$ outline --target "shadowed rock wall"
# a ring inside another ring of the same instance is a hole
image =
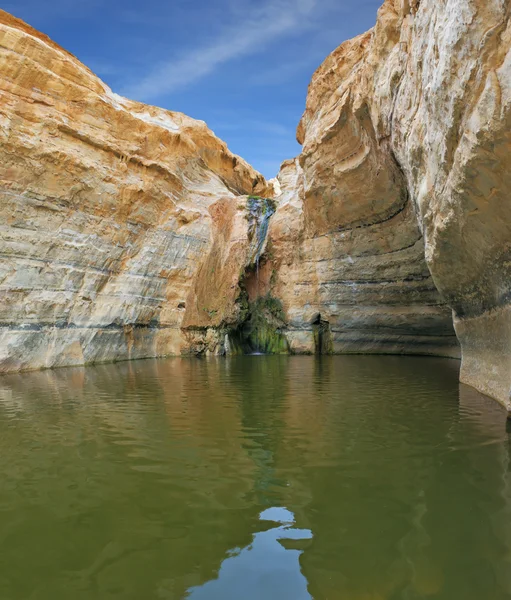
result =
[[[374,29],[336,49],[312,77],[306,109],[297,133],[304,149],[297,162],[284,164],[280,179],[284,191],[271,233],[276,257],[277,293],[281,293],[292,327],[290,332],[297,348],[311,348],[310,325],[317,312],[330,321],[336,350],[428,351],[450,354],[454,347],[447,306],[452,309],[462,352],[461,379],[510,407],[511,373],[510,276],[511,224],[510,181],[511,57],[510,4],[499,0],[385,0]]]

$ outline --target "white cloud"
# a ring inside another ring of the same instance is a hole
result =
[[[124,95],[141,100],[150,101],[191,84],[214,72],[217,68],[228,61],[255,53],[277,38],[281,39],[285,35],[296,35],[311,26],[311,16],[319,0],[268,0],[256,9],[247,6],[246,12],[237,23],[221,32],[213,42],[176,59],[169,59],[156,66],[150,73],[139,81],[130,83],[121,91]]]

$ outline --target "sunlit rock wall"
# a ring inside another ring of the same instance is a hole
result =
[[[234,154],[204,124],[183,115],[132,102],[115,95],[79,61],[43,35],[0,10],[0,372],[197,351],[197,335],[204,349],[209,328],[236,318],[239,274],[249,253],[246,194],[271,194],[264,178]],[[217,351],[218,339],[211,335],[206,345],[208,351]]]
[[[459,355],[452,316],[463,354],[461,379],[511,407],[511,266],[511,221],[509,151],[511,80],[509,3],[499,0],[385,0],[373,30],[339,46],[314,74],[297,136],[304,148],[297,160],[285,162],[279,177],[281,192],[256,271],[250,269],[252,257],[247,195],[273,196],[272,186],[226,147],[202,122],[118,97],[75,58],[20,21],[0,12],[0,370],[13,370],[176,353],[224,352],[224,333],[247,317],[239,293],[250,303],[266,297],[275,317],[272,331],[294,352],[372,352]]]

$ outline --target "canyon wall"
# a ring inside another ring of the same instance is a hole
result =
[[[511,220],[509,152],[511,81],[510,3],[503,0],[385,0],[373,30],[343,44],[329,56],[313,76],[298,133],[302,154],[282,165],[275,204],[267,204],[275,188],[226,147],[201,121],[118,97],[75,58],[18,19],[0,11],[0,371],[172,354],[239,351],[245,348],[281,352],[407,353],[459,356],[453,323],[462,348],[462,380],[511,407]]]
[[[449,354],[453,348],[446,305],[453,309],[455,328],[462,347],[462,381],[497,399],[511,410],[511,260],[511,175],[510,162],[511,54],[510,3],[502,0],[385,0],[373,30],[338,47],[313,76],[297,137],[304,147],[299,159],[285,164],[279,178],[284,190],[272,231],[276,275],[275,293],[281,295],[292,326],[290,333],[297,347],[312,347],[314,331],[310,324],[325,319],[333,350],[421,350]]]
[[[246,162],[230,153],[225,145],[204,124],[183,115],[132,102],[115,95],[79,61],[42,34],[0,10],[0,372],[201,351],[221,351],[222,340],[214,332],[219,323],[237,320],[238,279],[250,257],[246,194],[272,195],[272,188]]]
[[[282,193],[270,233],[274,278],[272,294],[281,299],[288,318],[286,332],[293,352],[305,352],[420,354],[459,357],[459,348],[453,327],[451,310],[441,298],[435,286],[424,257],[424,242],[403,176],[387,144],[378,145],[368,123],[357,129],[357,121],[348,119],[336,125],[334,131],[318,129],[319,140],[315,140],[312,148],[306,145],[300,158],[283,165],[280,175]],[[350,110],[344,104],[339,110]]]

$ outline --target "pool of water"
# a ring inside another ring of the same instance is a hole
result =
[[[278,357],[253,356],[228,359],[170,359],[0,376],[0,600],[182,599],[203,600],[415,600],[498,600],[511,598],[511,500],[510,437],[506,429],[506,415],[497,405],[457,382],[459,362],[439,359],[392,357]]]

